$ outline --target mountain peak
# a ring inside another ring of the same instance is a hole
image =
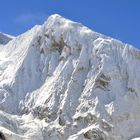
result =
[[[7,139],[22,140],[30,139],[31,140],[41,140],[45,139],[50,140],[82,140],[86,139],[97,140],[129,140],[136,137],[140,137],[140,122],[139,118],[140,114],[139,106],[140,98],[140,75],[140,52],[132,46],[124,43],[120,41],[93,31],[79,23],[66,19],[59,15],[56,14],[49,17],[47,21],[43,25],[35,27],[23,34],[16,37],[7,44],[6,47],[1,47],[0,56],[0,112],[0,118],[1,124],[0,131]]]

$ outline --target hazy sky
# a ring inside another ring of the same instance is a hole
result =
[[[96,31],[123,41],[131,44],[140,49],[140,0],[0,0],[0,31],[3,32],[14,35],[17,35],[22,33],[29,29],[36,24],[41,24],[46,20],[48,16],[52,14],[57,13],[65,17],[75,21],[80,22],[85,25]]]

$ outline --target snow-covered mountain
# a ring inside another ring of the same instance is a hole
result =
[[[5,34],[0,32],[0,45],[4,45],[8,43],[8,42],[14,38],[13,36]]]
[[[0,47],[0,110],[0,138],[5,137],[6,140],[89,140],[130,140],[139,139],[140,135],[140,75],[140,51],[130,45],[122,43],[122,42],[92,31],[81,24],[73,22],[58,15],[51,15],[43,25],[34,27],[25,33],[14,38]]]

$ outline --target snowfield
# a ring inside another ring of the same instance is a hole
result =
[[[0,35],[0,118],[0,139],[5,140],[139,140],[140,134],[140,55],[140,51],[132,46],[93,31],[79,23],[73,22],[56,14],[49,17],[47,21],[42,25],[37,25],[27,32],[16,37],[11,37],[2,33]]]

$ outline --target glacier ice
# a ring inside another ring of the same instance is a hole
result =
[[[94,140],[130,140],[139,139],[140,135],[140,94],[140,75],[140,51],[128,44],[123,43],[120,41],[93,31],[79,23],[74,22],[64,18],[56,14],[49,17],[47,21],[42,25],[37,25],[30,30],[16,37],[12,37],[6,42],[0,45],[0,128],[0,132],[4,135],[6,140],[85,140],[89,139]]]

